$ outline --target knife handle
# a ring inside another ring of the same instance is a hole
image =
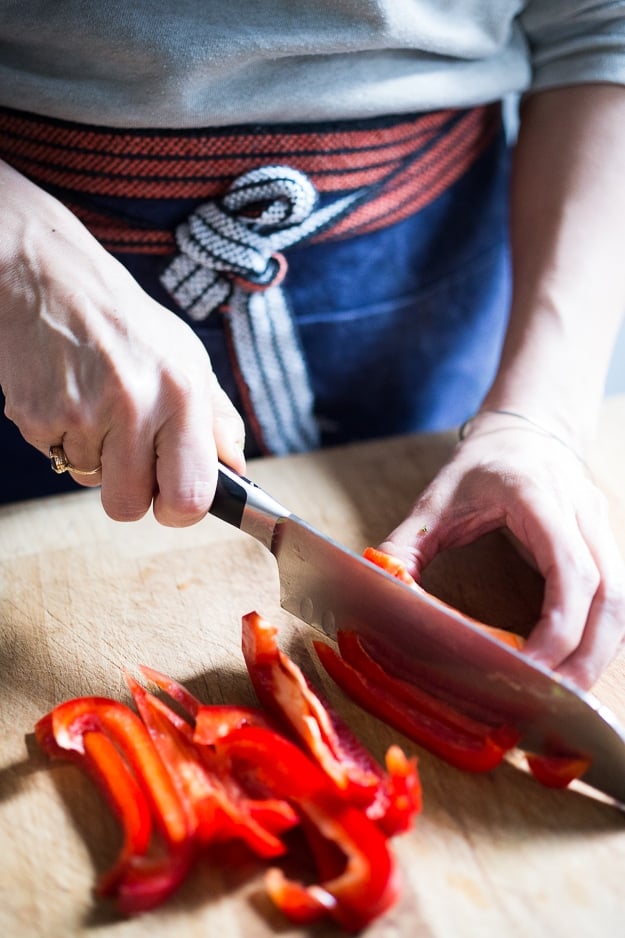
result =
[[[238,474],[220,462],[218,469],[218,480],[214,500],[209,510],[212,515],[253,536],[270,549],[275,528],[280,519],[288,517],[291,513],[252,481]]]

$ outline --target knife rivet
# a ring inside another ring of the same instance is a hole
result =
[[[310,597],[304,597],[301,602],[300,606],[301,618],[308,623],[312,622],[314,608],[312,600]]]
[[[321,625],[324,632],[332,638],[336,638],[336,627],[335,616],[331,610],[326,610],[322,613],[321,620]]]

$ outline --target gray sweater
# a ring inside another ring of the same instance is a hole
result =
[[[0,0],[0,105],[66,119],[122,127],[194,127],[260,122],[285,122],[364,117],[486,102],[514,93],[591,81],[625,83],[625,2],[593,2],[576,0],[354,0],[57,0]]]

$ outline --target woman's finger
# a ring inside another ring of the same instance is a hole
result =
[[[55,471],[60,473],[68,471],[77,483],[86,487],[95,487],[100,485],[102,477],[101,454],[101,441],[93,437],[89,439],[83,435],[74,433],[64,435],[60,443],[50,446],[48,454],[51,461],[51,468]]]
[[[127,522],[138,520],[149,511],[157,490],[155,457],[153,433],[126,425],[120,422],[115,424],[104,439],[102,453],[102,486],[101,499],[104,510],[113,520]]]
[[[212,394],[213,433],[219,459],[239,473],[243,473],[245,469],[244,445],[245,441],[245,426],[242,418],[214,377]]]
[[[531,658],[553,669],[557,669],[580,645],[596,592],[600,583],[601,575],[590,550],[579,529],[575,515],[569,510],[563,510],[561,503],[534,499],[514,516],[510,526],[513,534],[534,559],[537,568],[544,578],[544,596],[540,616],[527,641],[524,651]]]
[[[575,649],[558,667],[558,671],[585,689],[590,688],[618,653],[625,635],[625,564],[610,528],[606,513],[602,518],[591,517],[589,524],[580,520],[580,529],[600,574],[599,585],[593,597],[580,643]]]

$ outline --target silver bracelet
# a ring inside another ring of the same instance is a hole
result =
[[[475,419],[482,414],[496,414],[513,417],[523,421],[546,436],[558,442],[568,450],[585,466],[587,465],[585,461],[577,451],[573,448],[566,441],[531,418],[525,415],[515,411],[504,409],[485,409],[477,412],[464,421],[460,427],[458,433],[459,440],[463,441],[470,426]]]

